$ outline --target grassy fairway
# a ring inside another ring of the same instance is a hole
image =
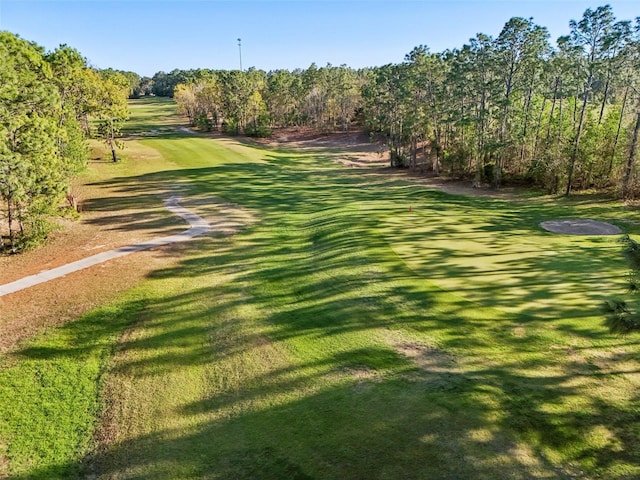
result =
[[[137,103],[135,130],[160,134],[135,141],[133,151],[155,151],[158,168],[135,169],[133,157],[113,175],[101,179],[103,186],[116,187],[129,202],[152,201],[148,193],[173,187],[203,210],[221,199],[241,206],[259,220],[230,237],[213,234],[174,248],[179,264],[160,270],[116,303],[31,341],[2,364],[0,376],[0,455],[11,478],[67,478],[85,475],[106,478],[334,479],[529,478],[635,478],[640,477],[638,339],[608,335],[598,311],[602,298],[620,293],[625,271],[614,237],[576,237],[552,235],[537,227],[541,220],[576,217],[610,220],[634,234],[639,215],[610,202],[535,199],[519,202],[452,196],[388,176],[342,167],[329,160],[340,153],[325,150],[286,152],[167,130],[153,124],[160,118],[167,123],[167,103]]]

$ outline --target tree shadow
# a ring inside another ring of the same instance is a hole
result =
[[[122,336],[110,374],[128,379],[133,389],[138,382],[164,378],[182,369],[199,367],[222,384],[178,404],[173,412],[183,425],[106,443],[83,459],[38,470],[19,478],[51,478],[60,471],[128,478],[569,478],[599,476],[630,478],[640,457],[636,447],[638,394],[628,385],[637,384],[637,341],[610,337],[595,321],[598,287],[622,271],[622,261],[612,260],[608,242],[553,237],[539,229],[538,222],[552,215],[612,217],[620,214],[607,206],[525,204],[450,195],[358,169],[340,170],[318,155],[265,155],[264,162],[176,170],[102,182],[123,195],[115,209],[146,202],[161,189],[178,183],[185,195],[212,194],[258,212],[262,218],[227,244],[211,236],[176,247],[183,257],[177,266],[151,273],[150,282],[181,281],[187,288],[148,299],[140,313],[144,335]],[[35,359],[73,358],[111,331],[96,321],[87,336],[78,331],[71,348],[23,349],[20,355]],[[269,357],[254,371],[245,361],[252,351],[270,346],[288,354],[279,364]],[[211,371],[232,361],[243,369],[235,383],[229,370]],[[577,298],[573,303],[546,302],[562,293]],[[408,345],[419,353],[408,357]]]
[[[618,465],[634,465],[637,458],[635,433],[628,408],[586,393],[579,383],[593,377],[593,373],[566,363],[561,374],[525,373],[519,360],[497,366],[458,367],[456,359],[427,367],[391,348],[370,346],[324,354],[319,359],[274,368],[197,400],[179,404],[177,413],[191,427],[161,430],[103,446],[80,461],[44,468],[16,478],[68,478],[72,475],[137,478],[232,478],[236,479],[407,478],[581,478],[588,475],[578,466],[585,461],[594,473],[609,472]],[[240,338],[236,350],[220,350],[220,342],[201,354],[211,362],[255,348],[255,343]],[[605,444],[585,448],[581,438],[605,430]],[[579,411],[565,411],[566,399],[579,396],[584,400]],[[200,336],[185,329],[179,334],[182,340]],[[309,389],[309,385],[323,385],[322,389]],[[638,404],[636,393],[629,401]],[[608,478],[629,478],[622,475]]]

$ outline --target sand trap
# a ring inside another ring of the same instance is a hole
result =
[[[618,227],[609,223],[605,222],[588,219],[564,219],[560,220],[551,220],[540,223],[540,226],[544,229],[555,233],[575,235],[614,235],[622,233],[622,230]]]

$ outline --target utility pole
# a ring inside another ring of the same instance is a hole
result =
[[[241,42],[241,38],[238,38],[237,41],[238,41],[239,53],[240,67],[240,71],[242,71],[243,70],[242,65],[242,59]]]

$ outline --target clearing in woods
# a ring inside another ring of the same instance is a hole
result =
[[[625,266],[615,236],[577,236],[548,233],[539,224],[553,219],[598,219],[619,226],[625,234],[638,234],[639,214],[615,203],[587,198],[468,196],[448,193],[366,162],[380,159],[374,149],[350,135],[262,143],[182,132],[171,101],[147,99],[134,102],[122,164],[95,159],[77,188],[85,210],[82,220],[57,233],[48,246],[24,256],[0,259],[0,284],[109,249],[181,232],[185,224],[162,207],[162,199],[174,195],[212,226],[212,232],[191,240],[130,255],[0,298],[0,478],[228,478],[241,479],[426,478],[632,478],[640,476],[637,415],[639,403],[638,339],[610,335],[602,325],[600,302],[624,291]]]

